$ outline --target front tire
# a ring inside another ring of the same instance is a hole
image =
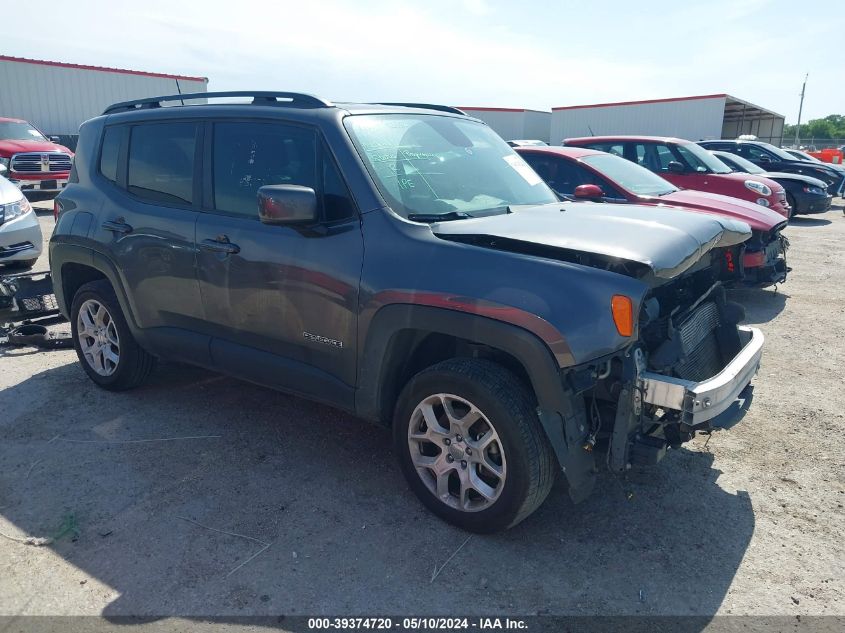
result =
[[[393,423],[395,446],[402,470],[412,490],[429,509],[443,519],[461,528],[475,532],[488,533],[512,527],[524,519],[542,504],[552,487],[557,469],[554,455],[538,419],[533,397],[514,374],[493,362],[477,359],[450,359],[426,369],[412,378],[400,394]]]
[[[798,213],[798,208],[794,196],[790,193],[786,192],[786,200],[790,207],[790,211],[788,219],[789,220],[793,219]]]
[[[113,289],[106,280],[98,280],[82,286],[74,296],[70,312],[72,339],[81,365],[91,379],[102,388],[114,391],[131,389],[141,384],[147,379],[155,364],[155,358],[140,347],[132,336]]]

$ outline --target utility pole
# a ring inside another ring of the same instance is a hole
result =
[[[796,127],[795,138],[794,144],[797,150],[799,143],[799,138],[801,119],[807,79],[809,74],[807,73],[802,87],[802,91],[800,95],[800,103],[799,108],[798,119]]]

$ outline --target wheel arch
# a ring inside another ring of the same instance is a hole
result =
[[[559,370],[547,345],[532,333],[515,325],[482,316],[436,307],[400,304],[384,306],[372,317],[361,354],[356,393],[356,412],[362,417],[389,425],[398,395],[407,380],[417,372],[440,361],[457,356],[486,357],[497,361],[523,380],[535,396],[541,408],[560,410],[561,390]]]

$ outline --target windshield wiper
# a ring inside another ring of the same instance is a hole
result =
[[[455,220],[472,218],[473,216],[465,212],[457,211],[446,212],[448,213],[436,214],[409,214],[408,219],[412,221],[425,222],[434,222]]]

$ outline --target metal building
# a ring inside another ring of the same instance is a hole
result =
[[[526,139],[534,139],[549,142],[550,123],[552,114],[549,112],[525,109],[480,107],[459,107],[467,114],[482,120],[486,123],[505,140]]]
[[[742,100],[727,94],[716,94],[687,97],[560,107],[552,108],[551,123],[551,142],[557,144],[567,137],[625,134],[679,137],[693,141],[726,138],[735,138],[743,134],[754,134],[759,140],[779,145],[783,140],[784,116]]]
[[[81,123],[102,113],[108,105],[118,102],[167,94],[207,92],[208,78],[195,77],[82,65],[0,56],[0,116],[25,119],[47,134],[74,140]]]

